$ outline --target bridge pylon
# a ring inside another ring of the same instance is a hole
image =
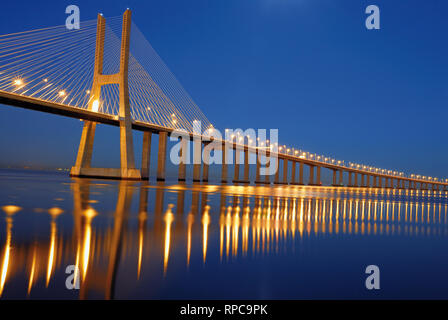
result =
[[[129,48],[131,24],[131,10],[126,10],[123,15],[121,46],[120,57],[120,68],[118,73],[112,74],[103,74],[104,45],[105,37],[105,18],[99,14],[97,20],[97,28],[93,82],[89,100],[88,109],[92,111],[98,111],[100,100],[102,86],[110,84],[119,84],[119,112],[120,142],[120,168],[92,168],[91,165],[96,123],[91,121],[84,121],[84,125],[75,166],[71,167],[70,176],[126,179],[133,179],[137,180],[142,179],[141,171],[135,167],[134,153],[132,131],[132,117],[130,111],[128,80]]]

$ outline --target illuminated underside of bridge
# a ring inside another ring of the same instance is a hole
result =
[[[223,139],[213,139],[194,131],[194,123],[199,121],[204,129],[214,127],[169,70],[131,19],[131,13],[128,9],[122,17],[115,17],[107,20],[100,14],[96,20],[82,22],[80,30],[67,30],[65,25],[0,36],[0,104],[51,113],[84,120],[83,132],[75,165],[71,171],[71,176],[131,179],[149,179],[149,164],[152,134],[159,134],[157,180],[165,180],[167,137],[173,133],[182,130],[200,152],[203,146],[213,142],[214,150],[222,152],[222,182],[229,182],[227,157],[231,151],[237,160],[244,153],[243,174],[240,178],[240,163],[235,164],[233,182],[249,183],[249,155],[256,155],[256,183],[270,183],[304,185],[304,166],[309,168],[307,185],[321,185],[321,168],[331,169],[333,176],[332,186],[342,186],[344,173],[348,173],[348,186],[358,187],[397,188],[446,190],[448,179],[440,179],[413,174],[406,175],[402,172],[350,163],[276,144],[269,144],[269,140],[257,141],[240,136],[232,137],[231,141]],[[95,132],[97,123],[120,127],[120,144],[121,166],[117,169],[91,168],[91,162]],[[132,130],[143,131],[143,152],[141,170],[135,165]],[[283,171],[281,175],[278,164],[273,182],[270,175],[260,176],[260,163],[263,159],[283,161]],[[208,181],[209,163],[202,161],[193,165],[193,181]],[[179,164],[179,181],[186,181],[185,161]]]

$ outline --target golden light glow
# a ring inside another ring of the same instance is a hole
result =
[[[46,287],[48,287],[51,277],[54,265],[56,247],[56,243],[57,229],[56,222],[52,218],[51,227],[50,247],[49,251],[48,260],[47,272],[46,281]]]
[[[140,276],[142,263],[143,252],[144,238],[145,232],[144,234],[145,229],[145,225],[147,217],[147,216],[146,212],[141,212],[139,215],[139,230],[138,251],[138,262],[137,277],[139,280]]]
[[[97,112],[99,111],[99,100],[94,100],[92,104],[92,111]]]
[[[33,253],[32,264],[30,272],[30,276],[28,285],[27,294],[29,295],[31,291],[32,287],[34,283],[36,268],[36,247],[34,247]]]
[[[9,264],[10,260],[11,242],[11,240],[12,218],[9,217],[5,220],[7,221],[6,240],[5,248],[1,267],[0,278],[0,296],[1,298],[3,292],[8,272]]]
[[[56,217],[64,212],[64,210],[61,210],[63,209],[57,207],[53,207],[48,210],[49,214],[53,217]]]
[[[210,223],[210,216],[209,214],[210,206],[207,205],[204,211],[202,219],[203,229],[203,263],[205,263],[206,259],[207,250],[208,234],[208,227]]]
[[[169,257],[170,248],[171,232],[171,227],[172,223],[174,220],[174,216],[171,210],[171,209],[173,205],[171,204],[170,204],[165,214],[165,218],[164,218],[166,226],[165,233],[165,238],[164,259],[164,275],[166,275],[166,273]]]
[[[194,215],[191,213],[189,213],[187,219],[187,267],[188,267],[190,263],[191,249],[192,231],[192,227],[194,220]]]
[[[82,212],[82,214],[85,218],[84,234],[84,238],[82,244],[82,254],[81,256],[82,260],[81,264],[82,266],[82,279],[85,279],[87,272],[89,264],[91,254],[92,232],[92,219],[98,214],[96,210],[90,207]]]
[[[8,215],[12,215],[16,213],[22,209],[21,207],[13,205],[9,205],[1,207],[4,212]]]

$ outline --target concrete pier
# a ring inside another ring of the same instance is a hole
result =
[[[148,180],[149,179],[150,169],[150,165],[151,145],[152,133],[148,131],[143,133],[143,139],[142,156],[142,160],[141,173],[142,179]]]
[[[259,152],[257,152],[256,155],[256,174],[255,183],[261,183],[262,181],[260,179],[261,162],[261,156]]]
[[[186,169],[188,145],[189,141],[185,139],[181,139],[181,147],[179,152],[180,160],[179,166],[178,181],[183,182],[181,181],[186,181]]]
[[[228,181],[228,170],[227,159],[227,155],[228,151],[225,142],[222,147],[222,156],[221,181],[223,183],[227,183]]]
[[[322,167],[318,166],[316,168],[316,185],[321,185],[321,168]]]
[[[337,171],[336,169],[332,169],[332,186],[336,186],[338,185],[337,180]]]
[[[209,169],[210,155],[210,151],[206,151],[208,152],[203,152],[203,168],[202,181],[204,182],[208,182],[209,178]]]
[[[278,162],[278,166],[276,171],[274,180],[274,184],[280,184],[279,178],[280,168],[280,159],[277,158],[276,161]]]
[[[166,160],[167,137],[167,132],[160,132],[159,135],[158,157],[157,170],[157,181],[165,181]]]
[[[304,180],[303,176],[304,178],[303,166],[304,166],[302,162],[300,162],[299,169],[299,185],[304,185]]]
[[[288,160],[285,159],[283,162],[283,178],[282,183],[284,184],[288,184]]]
[[[294,185],[296,184],[296,162],[293,161],[291,165],[292,167],[291,177],[290,182],[293,186]]]
[[[309,166],[309,180],[308,185],[314,185],[314,166],[310,165]]]

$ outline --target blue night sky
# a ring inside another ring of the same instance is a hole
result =
[[[0,34],[4,34],[64,24],[66,18],[65,7],[70,4],[79,5],[82,20],[94,19],[99,11],[107,17],[120,15],[128,6],[133,12],[133,19],[158,53],[216,128],[278,128],[280,143],[339,158],[381,167],[442,177],[448,176],[446,139],[448,55],[447,22],[448,2],[443,0],[419,1],[383,0],[212,0],[74,1],[3,1],[0,13]],[[74,163],[82,127],[78,120],[0,105],[0,166],[19,165],[54,167],[71,167]],[[118,128],[98,126],[94,159],[96,165],[119,166]],[[364,9],[371,4],[379,5],[381,12],[381,30],[366,30]],[[135,144],[140,150],[141,136],[138,132]]]

